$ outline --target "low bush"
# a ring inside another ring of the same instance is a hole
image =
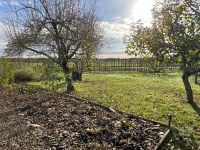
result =
[[[25,69],[17,71],[14,72],[14,80],[16,83],[20,82],[24,82],[35,81],[39,80],[39,76],[36,72],[29,68],[25,68]]]
[[[12,82],[13,80],[13,74],[12,69],[13,71],[13,67],[12,63],[9,62],[3,59],[0,59],[0,86],[5,86]]]

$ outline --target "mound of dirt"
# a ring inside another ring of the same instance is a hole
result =
[[[23,149],[30,150],[37,150],[41,149],[50,150],[85,149],[102,149],[120,149],[151,150],[155,147],[166,130],[166,128],[159,124],[132,116],[129,116],[95,104],[68,96],[64,94],[57,94],[49,92],[43,92],[39,94],[34,94],[30,96],[26,95],[19,95],[9,89],[0,89],[0,149],[9,150],[19,150]]]

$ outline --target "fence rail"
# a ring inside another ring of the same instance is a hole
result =
[[[166,70],[175,70],[180,68],[180,64],[179,63],[161,64],[157,64],[155,63],[151,60],[146,60],[141,58],[137,58],[121,59],[111,58],[113,59],[96,59],[95,62],[94,60],[90,66],[85,68],[85,71],[89,70],[90,71],[132,71],[149,72],[153,72],[161,70],[161,69]],[[5,59],[22,65],[27,64],[35,64],[38,66],[50,62],[50,60],[43,58],[24,58],[26,59],[20,58],[8,58],[10,59]],[[72,69],[79,68],[81,67],[81,63],[78,61],[75,60],[75,59],[71,59],[68,65]]]
[[[91,71],[138,71],[145,72],[158,71],[162,69],[167,70],[173,70],[181,68],[179,63],[161,64],[157,64],[152,61],[153,60],[147,60],[149,61],[139,58],[132,58],[130,59],[98,59],[95,61],[93,63],[90,68]]]

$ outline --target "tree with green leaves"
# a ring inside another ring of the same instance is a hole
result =
[[[199,65],[200,59],[200,31],[199,2],[192,0],[184,0],[186,1],[178,0],[166,0],[157,3],[154,7],[152,11],[153,17],[152,26],[148,27],[143,25],[140,21],[133,23],[131,30],[129,35],[126,35],[124,40],[127,45],[126,50],[127,54],[133,54],[142,57],[151,57],[155,59],[160,62],[171,62],[175,61],[181,63],[183,72],[182,78],[185,88],[187,94],[187,98],[189,103],[194,103],[193,98],[193,92],[189,81],[189,77],[194,74],[200,71]]]
[[[91,59],[88,58],[96,55],[101,44],[102,35],[101,28],[99,23],[99,19],[96,13],[96,1],[72,0],[33,0],[29,1],[25,0],[18,0],[18,5],[12,7],[12,13],[10,13],[10,16],[5,19],[6,30],[8,41],[7,47],[4,52],[9,56],[31,53],[43,56],[51,60],[62,68],[67,84],[67,92],[70,92],[74,90],[73,84],[69,74],[70,72],[68,65],[70,60],[76,57],[80,57],[79,54],[82,53],[87,54],[84,56],[89,56],[85,59]]]

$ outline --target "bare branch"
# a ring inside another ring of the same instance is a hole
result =
[[[81,43],[78,43],[75,49],[73,49],[73,51],[68,57],[68,59],[70,59],[76,54],[79,49],[81,45]]]
[[[84,50],[88,56],[92,57],[92,55],[96,53],[99,47],[101,41],[102,35],[98,21],[98,18],[95,13],[96,13],[95,3],[88,3],[84,0],[34,0],[30,1],[22,0],[18,0],[20,5],[21,6],[14,9],[14,13],[7,22],[7,33],[9,41],[7,51],[10,53],[22,53],[27,51],[31,51],[37,54],[42,55],[50,59],[55,61],[52,55],[56,55],[58,62],[67,65],[68,60],[76,56]],[[91,56],[87,54],[91,52]]]

